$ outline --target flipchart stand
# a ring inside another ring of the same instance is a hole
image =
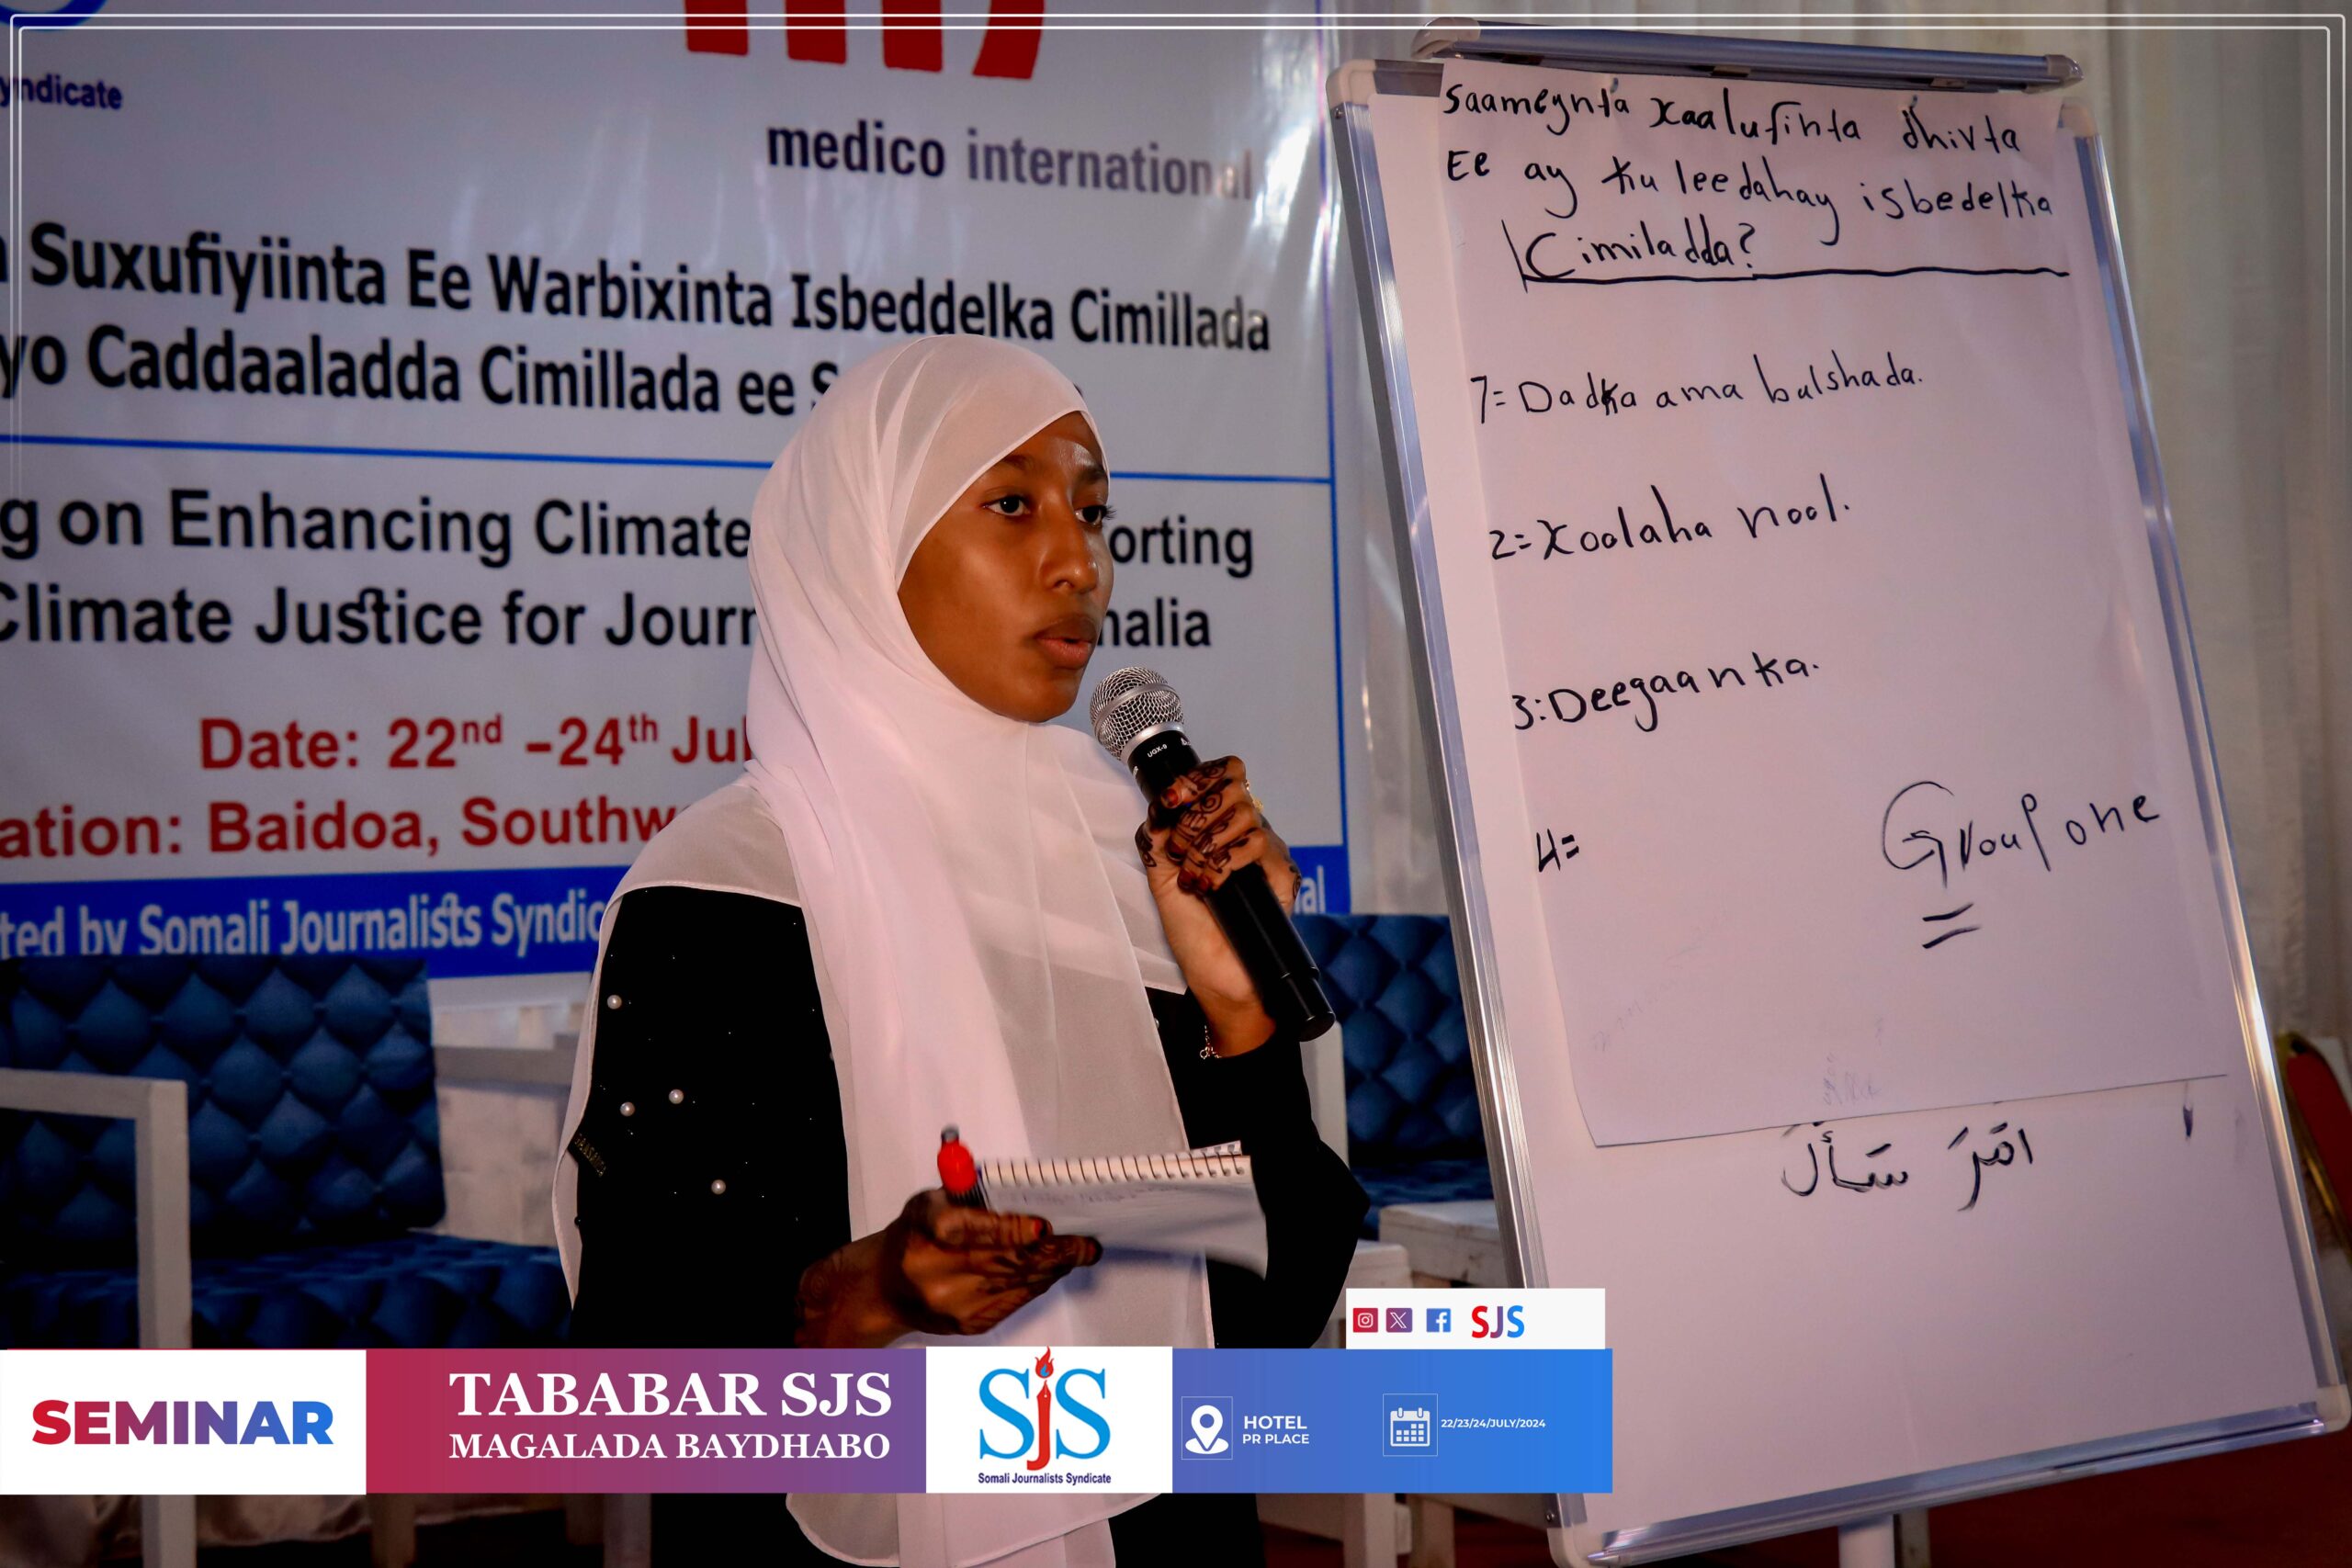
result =
[[[1400,282],[1392,221],[1397,191],[1384,182],[1374,104],[1436,97],[1445,59],[1637,75],[1770,81],[1934,93],[2046,92],[2079,82],[2080,70],[2065,56],[1979,54],[1447,21],[1418,35],[1410,62],[1355,61],[1333,74],[1329,91],[1399,555],[1422,715],[1435,769],[1442,848],[1503,1238],[1524,1284],[1545,1285],[1541,1224],[1529,1173],[1531,1121],[1497,1009],[1501,987],[1474,825],[1476,771],[1466,758],[1431,527],[1432,484],[1407,353],[1408,289]],[[1579,1496],[1545,1499],[1553,1556],[1561,1563],[1647,1562],[1804,1529],[1836,1528],[1845,1568],[1894,1568],[1899,1516],[1906,1524],[1899,1557],[1906,1568],[1926,1563],[1925,1511],[1929,1506],[2059,1480],[2339,1428],[2351,1410],[2326,1328],[2279,1096],[2245,946],[2179,589],[2102,150],[2080,106],[2065,106],[2060,124],[2075,140],[2138,474],[2216,873],[2235,944],[2232,956],[2248,1036],[2247,1079],[2286,1230],[2317,1390],[2306,1402],[2184,1427],[2138,1433],[1606,1532],[1591,1528]],[[1408,220],[1430,221],[1425,199]],[[1445,301],[1419,299],[1425,317]]]

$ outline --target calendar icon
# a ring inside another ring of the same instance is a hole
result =
[[[1427,1455],[1434,1452],[1436,1445],[1436,1402],[1433,1395],[1422,1393],[1387,1395],[1384,1401],[1384,1452],[1394,1455]]]

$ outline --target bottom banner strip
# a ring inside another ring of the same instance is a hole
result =
[[[0,1490],[23,1493],[627,1493],[1359,1492],[1600,1493],[1611,1488],[1611,1353],[1602,1349],[1171,1350],[1159,1348],[959,1346],[873,1351],[715,1350],[0,1351]]]

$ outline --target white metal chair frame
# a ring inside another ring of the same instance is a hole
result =
[[[0,1068],[0,1110],[126,1120],[132,1122],[140,1348],[192,1348],[193,1320],[187,1085],[180,1080],[51,1070]],[[558,1049],[472,1047],[434,1052],[439,1081],[569,1085],[571,1072],[571,1040],[558,1040]],[[576,1540],[603,1539],[610,1568],[644,1568],[650,1558],[650,1498],[635,1495],[605,1497],[603,1508],[584,1517],[568,1507],[568,1534]],[[141,1497],[141,1559],[146,1568],[194,1568],[197,1559],[196,1498],[190,1495]],[[414,1559],[416,1522],[413,1499],[371,1495],[368,1500],[374,1568],[402,1568]]]
[[[189,1220],[187,1084],[177,1080],[21,1069],[0,1069],[0,1109],[127,1120],[133,1124],[139,1342],[141,1348],[188,1348],[192,1343],[192,1294]],[[192,1495],[150,1496],[141,1499],[142,1560],[148,1568],[194,1568],[196,1558],[195,1499]]]

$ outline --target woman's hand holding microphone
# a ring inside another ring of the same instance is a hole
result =
[[[1294,909],[1301,877],[1286,846],[1266,821],[1239,757],[1227,756],[1204,763],[1164,791],[1136,834],[1136,841],[1171,950],[1208,1021],[1211,1045],[1219,1055],[1238,1055],[1263,1043],[1274,1031],[1274,1021],[1262,1006],[1254,984],[1204,896],[1245,865],[1261,864],[1285,915]]]

